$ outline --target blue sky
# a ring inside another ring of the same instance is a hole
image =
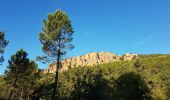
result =
[[[170,53],[170,5],[170,0],[0,0],[0,31],[6,31],[6,38],[11,42],[5,50],[5,61],[1,67],[0,65],[0,73],[2,75],[8,64],[7,61],[13,53],[22,48],[28,52],[30,58],[34,60],[38,54],[42,56],[41,45],[38,39],[38,35],[40,31],[43,24],[42,20],[47,17],[48,13],[56,11],[58,9],[65,11],[69,16],[73,26],[75,32],[73,36],[73,43],[75,46],[75,50],[69,51],[66,57],[76,56],[91,52],[96,52],[105,51],[112,52],[118,54],[123,54],[127,52],[142,54],[161,53]],[[38,63],[40,68],[45,68],[48,66]]]

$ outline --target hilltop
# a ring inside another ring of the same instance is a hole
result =
[[[70,68],[75,68],[81,66],[92,66],[101,64],[108,63],[116,61],[123,61],[121,60],[125,61],[135,59],[139,56],[136,54],[127,53],[121,56],[115,54],[110,52],[93,52],[91,53],[90,53],[83,55],[66,59],[61,62],[62,64],[61,63],[62,67],[58,70],[61,72],[66,71]],[[43,70],[43,73],[54,73],[56,70],[56,64],[50,64],[47,69]]]

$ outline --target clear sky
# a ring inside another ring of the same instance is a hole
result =
[[[47,17],[48,13],[54,12],[58,9],[65,11],[69,16],[73,26],[75,32],[73,36],[74,39],[73,44],[75,45],[75,49],[69,52],[66,57],[76,56],[91,52],[96,52],[105,51],[112,52],[118,54],[123,54],[127,52],[142,54],[161,53],[170,53],[170,0],[0,0],[0,31],[6,31],[6,38],[11,42],[5,50],[5,61],[1,67],[0,65],[0,73],[2,75],[8,64],[7,61],[13,53],[22,48],[28,52],[29,56],[34,61],[37,55],[42,55],[41,45],[38,39],[38,35],[41,30],[43,24],[42,20]],[[48,66],[38,63],[40,68],[45,68]]]

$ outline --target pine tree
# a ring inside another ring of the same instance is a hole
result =
[[[5,33],[4,32],[0,32],[0,63],[1,65],[4,60],[3,53],[4,55],[4,49],[8,44],[10,42],[5,39]]]
[[[17,52],[17,53],[11,56],[10,60],[8,61],[9,65],[7,66],[7,70],[5,70],[5,79],[8,85],[9,84],[10,84],[12,88],[10,92],[10,94],[9,99],[11,100],[14,92],[14,90],[21,93],[20,94],[21,99],[24,91],[29,92],[28,90],[30,89],[29,84],[30,86],[33,81],[33,73],[35,73],[37,69],[37,64],[36,66],[35,62],[29,60],[29,58],[27,58],[28,54],[22,49],[18,51]],[[19,94],[15,94],[18,95],[19,95]],[[20,96],[18,96],[16,96],[18,97]]]
[[[56,98],[56,94],[58,79],[58,72],[60,67],[61,69],[60,62],[62,58],[64,54],[65,55],[67,50],[70,50],[74,48],[75,47],[71,44],[72,38],[73,30],[70,19],[69,18],[66,13],[61,11],[62,10],[58,10],[54,13],[50,13],[48,16],[48,20],[45,20],[44,18],[44,26],[42,28],[43,30],[44,31],[39,34],[39,39],[42,45],[43,45],[42,50],[45,54],[45,55],[40,57],[39,55],[37,58],[37,60],[41,60],[43,63],[50,62],[55,63],[56,65],[56,72],[55,81],[53,89],[52,100],[55,100]]]

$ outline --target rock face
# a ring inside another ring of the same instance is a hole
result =
[[[137,54],[126,53],[125,55],[121,56],[114,54],[110,52],[93,52],[95,53],[90,53],[85,55],[71,58],[67,59],[66,59],[62,61],[61,62],[62,67],[58,70],[61,72],[66,71],[70,68],[73,68],[81,66],[91,66],[99,64],[107,63],[115,61],[126,60],[130,60],[135,59],[137,58]],[[56,70],[56,66],[55,64],[51,64],[47,67],[49,68],[43,71],[44,75],[46,73],[54,73]]]

